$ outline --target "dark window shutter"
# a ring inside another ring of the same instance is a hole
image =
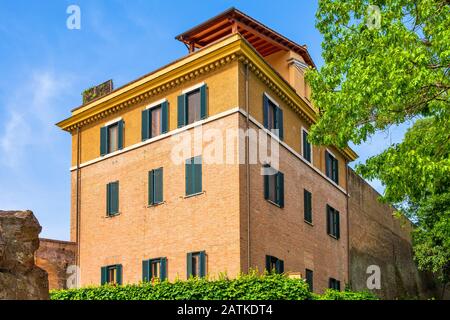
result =
[[[263,124],[266,129],[270,129],[268,127],[268,121],[269,107],[269,103],[268,98],[264,93],[263,95]]]
[[[119,182],[115,182],[111,184],[111,196],[112,200],[111,205],[111,212],[115,214],[119,212]]]
[[[105,155],[108,153],[107,150],[107,127],[102,127],[100,130],[100,152],[101,156]]]
[[[269,199],[269,175],[265,174],[263,177],[264,189],[264,199],[267,200]]]
[[[311,145],[308,140],[308,133],[305,131],[303,131],[303,157],[309,162],[311,162]]]
[[[116,269],[117,277],[116,281],[118,285],[122,285],[122,265],[120,264],[118,265],[116,265]]]
[[[187,278],[189,279],[192,274],[192,253],[188,253],[187,256]]]
[[[271,266],[271,258],[273,257],[266,255],[266,271],[270,273],[271,271],[272,273]]]
[[[332,213],[331,208],[329,205],[327,205],[326,210],[326,216],[327,228],[327,232],[328,234],[332,234],[332,230],[331,229],[332,225],[330,224],[332,223],[331,218]]]
[[[338,211],[335,211],[334,216],[335,214],[335,224],[336,226],[335,235],[338,240],[340,237],[340,216]]]
[[[280,172],[278,172],[277,175],[276,180],[277,178],[277,204],[281,207],[283,208],[284,206],[284,174]]]
[[[105,285],[108,281],[107,276],[107,267],[101,267],[101,285]]]
[[[168,102],[166,101],[162,103],[161,110],[161,134],[167,133],[168,131],[169,125],[168,120],[169,122],[168,113]]]
[[[185,170],[185,182],[186,192],[186,196],[193,194],[193,187],[192,189],[193,183],[193,172],[192,167],[194,166],[190,163],[194,160],[192,158],[187,160],[186,159]]]
[[[160,259],[160,280],[162,281],[166,280],[167,276],[167,257],[166,259],[165,257]]]
[[[332,166],[331,162],[330,153],[329,155],[328,151],[325,151],[326,172],[326,176],[330,178],[332,178],[331,171],[331,164]]]
[[[194,171],[193,175],[194,179],[194,193],[198,193],[202,192],[202,158],[199,156],[194,158],[194,162],[193,167]]]
[[[284,138],[284,131],[283,110],[279,108],[276,108],[276,129],[278,129],[278,136],[282,141]]]
[[[337,184],[339,181],[339,170],[338,161],[337,159],[333,159],[333,179]]]
[[[183,94],[183,95],[178,96],[178,104],[177,108],[178,112],[177,116],[178,120],[178,128],[180,128],[186,125],[186,114],[185,103],[186,95]]]
[[[200,277],[205,277],[206,275],[206,256],[205,251],[203,251],[199,253],[200,257]]]
[[[154,170],[150,170],[148,174],[148,205],[152,205],[155,203],[154,194],[154,184],[155,186],[154,179]]]
[[[200,89],[200,107],[201,107],[200,111],[201,119],[203,119],[207,118],[207,89],[206,85],[203,85]]]
[[[282,274],[280,273],[284,273],[284,261],[278,259],[276,263],[276,268],[277,273]]]
[[[312,223],[312,194],[308,191],[305,188],[304,193],[304,219],[309,222]]]
[[[153,170],[153,181],[154,193],[153,204],[161,203],[163,200],[163,168],[158,168],[160,169]]]
[[[144,260],[142,263],[142,281],[145,282],[152,280],[150,278],[149,272],[150,270],[150,261],[148,260]]]
[[[331,289],[333,289],[333,284],[334,286],[333,279],[331,278],[329,278],[329,283],[328,287]]]
[[[119,150],[123,149],[124,143],[123,139],[124,135],[124,121],[122,120],[121,119],[118,123],[118,150]]]
[[[148,109],[142,111],[142,120],[141,131],[142,141],[149,139],[150,135],[150,120],[149,122],[150,110]]]
[[[341,290],[340,281],[338,280],[336,280],[336,290],[340,291]]]
[[[111,214],[111,184],[107,184],[106,187],[106,211],[107,215]]]
[[[308,269],[306,269],[306,275],[305,279],[307,284],[308,284],[310,291],[313,291],[313,271]]]

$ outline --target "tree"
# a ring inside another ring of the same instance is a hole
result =
[[[450,42],[450,0],[347,0],[320,0],[316,26],[324,36],[323,49],[324,66],[320,70],[312,69],[306,75],[312,89],[312,98],[320,113],[320,119],[311,131],[311,141],[316,144],[346,146],[350,141],[357,144],[363,143],[376,132],[407,121],[413,122],[401,143],[389,146],[385,151],[367,160],[365,164],[359,165],[356,170],[367,179],[380,179],[386,188],[382,200],[393,205],[414,222],[413,241],[415,257],[420,269],[435,272],[444,285],[450,281]]]

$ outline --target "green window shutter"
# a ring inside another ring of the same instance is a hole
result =
[[[168,113],[168,102],[166,101],[162,103],[161,110],[161,134],[167,133],[168,131],[169,125],[168,120],[169,122]]]
[[[106,211],[107,215],[111,214],[111,184],[107,184],[106,187]]]
[[[263,95],[263,124],[266,129],[268,129],[268,122],[269,104],[268,98],[264,93]]]
[[[199,253],[200,257],[199,262],[200,260],[200,277],[205,277],[206,275],[206,255],[205,251],[203,251]]]
[[[339,172],[338,172],[339,170],[338,161],[337,159],[333,159],[333,179],[337,184],[339,181]]]
[[[264,199],[267,200],[269,199],[269,175],[265,174],[263,177],[264,185]]]
[[[305,188],[304,193],[304,219],[309,222],[312,223],[312,194],[308,191]]]
[[[282,209],[284,206],[284,174],[280,172],[278,172],[276,177],[277,181],[277,203]]]
[[[185,180],[186,196],[193,194],[192,184],[193,184],[192,166],[191,161],[192,163],[192,158],[187,160],[186,159],[185,170]]]
[[[148,109],[142,111],[142,122],[141,131],[142,141],[149,139],[150,135],[150,120],[149,122],[150,110]]]
[[[327,228],[327,232],[328,234],[332,234],[332,229],[331,231],[332,223],[331,218],[332,212],[331,207],[328,205],[327,204],[326,211],[326,218]]]
[[[123,139],[124,135],[124,121],[122,120],[121,119],[118,123],[118,150],[119,150],[123,149],[124,143]]]
[[[153,205],[154,203],[154,170],[150,170],[148,174],[148,205]]]
[[[153,186],[154,190],[153,195],[153,204],[155,204],[163,202],[163,168],[158,168],[160,169],[153,170]]]
[[[200,104],[201,108],[200,111],[201,119],[203,119],[207,118],[207,89],[206,85],[202,85],[204,86],[200,87]]]
[[[107,267],[101,267],[101,285],[105,285],[108,281],[107,276]]]
[[[272,273],[271,266],[271,258],[273,257],[266,255],[266,271],[270,273],[271,271]]]
[[[186,95],[184,94],[179,96],[178,97],[178,107],[177,105],[178,113],[177,115],[178,119],[178,128],[180,128],[186,125],[186,111],[185,107],[186,103]]]
[[[110,187],[109,195],[110,193],[110,202],[109,213],[112,214],[117,214],[119,211],[119,182],[115,182],[111,183],[109,189]]]
[[[187,256],[187,278],[189,279],[192,274],[192,253],[188,253]]]
[[[331,172],[331,160],[330,155],[327,150],[326,152],[325,150],[325,154],[326,170],[326,176],[330,178],[332,177]]]
[[[122,285],[122,277],[123,279],[122,270],[122,265],[120,264],[118,265],[116,265],[116,269],[117,277],[116,281],[118,285]]]
[[[105,155],[108,153],[107,150],[107,127],[102,127],[100,130],[100,152],[101,156]]]
[[[167,258],[163,257],[165,258],[161,258],[160,263],[160,280],[162,281],[166,280],[167,276]]]
[[[311,162],[311,146],[308,140],[308,133],[305,131],[303,131],[303,157],[309,162]]]
[[[340,237],[340,216],[338,211],[337,212],[336,210],[334,214],[335,218],[335,235],[338,240]]]
[[[279,260],[276,261],[276,269],[277,273],[282,274],[280,273],[284,273],[284,262],[285,261],[277,259]]]
[[[151,281],[150,280],[149,272],[150,270],[150,265],[149,260],[146,260],[142,261],[142,281],[145,282]]]
[[[201,193],[202,191],[202,160],[201,156],[199,156],[194,158],[194,162],[193,166],[194,172],[193,171],[194,183],[194,193]]]
[[[278,129],[278,135],[281,141],[282,140],[284,139],[284,127],[283,114],[283,110],[279,108],[276,108],[276,129]]]

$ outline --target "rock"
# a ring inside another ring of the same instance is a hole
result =
[[[37,220],[31,211],[0,211],[0,299],[38,299],[40,300],[49,298],[48,285],[48,277],[46,272],[35,265],[34,255],[39,246],[39,240],[38,236],[42,229]]]

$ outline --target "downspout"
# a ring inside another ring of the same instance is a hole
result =
[[[77,152],[76,175],[76,238],[77,250],[76,257],[77,273],[80,271],[80,212],[79,208],[80,188],[80,154],[81,150],[80,143],[81,139],[80,134],[80,127],[77,127]],[[77,288],[79,286],[78,280],[80,276],[77,274],[76,281]]]
[[[249,152],[249,129],[250,125],[249,110],[249,68],[247,63],[245,66],[245,97],[246,119],[246,181],[247,189],[246,187],[247,210],[247,239],[248,237],[247,250],[248,272],[250,272],[251,268],[251,234],[250,230],[251,224],[250,217],[251,219],[250,208],[250,175]]]
[[[349,219],[350,221],[349,202],[349,196],[350,198],[349,189],[349,164],[347,160],[345,161],[346,165],[346,191],[347,189],[346,196],[346,207],[347,217],[346,221],[347,229],[347,276],[348,282],[351,288],[350,267],[350,232],[349,225],[350,227]]]

